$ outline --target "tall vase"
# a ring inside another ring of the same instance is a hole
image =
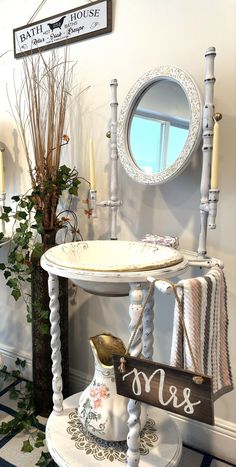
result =
[[[40,267],[39,258],[32,257],[31,293],[32,303],[32,343],[33,365],[33,395],[34,405],[36,413],[47,418],[52,410],[52,374],[51,369],[52,365],[51,356],[49,318],[42,318],[42,311],[49,311],[48,280],[48,273]],[[60,325],[61,335],[62,372],[63,384],[63,397],[69,396],[69,378],[68,343],[68,280],[65,278],[59,278]],[[51,247],[55,246],[55,232],[54,235],[49,235],[43,239],[45,247],[45,251]]]
[[[129,400],[126,398],[117,394],[116,391],[114,368],[112,364],[112,353],[116,352],[121,354],[125,354],[125,348],[123,342],[118,338],[109,334],[102,334],[89,339],[95,362],[95,369],[93,378],[90,384],[82,393],[80,397],[78,409],[78,416],[85,429],[99,438],[109,441],[123,441],[127,438],[128,430],[128,414],[127,405]],[[146,422],[146,408],[142,405],[141,414],[141,430]]]

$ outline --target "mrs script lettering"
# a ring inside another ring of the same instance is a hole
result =
[[[126,373],[122,378],[124,382],[124,380],[129,377],[133,378],[132,383],[132,391],[135,396],[140,396],[142,393],[142,384],[141,377],[144,381],[144,391],[148,393],[152,391],[152,383],[155,377],[159,379],[157,395],[159,402],[162,406],[167,406],[171,404],[174,408],[178,408],[182,407],[185,413],[189,415],[194,413],[194,406],[201,404],[201,401],[191,402],[190,398],[191,396],[191,392],[190,388],[186,387],[182,388],[182,395],[177,394],[178,390],[176,386],[172,385],[168,387],[168,389],[170,396],[167,400],[164,400],[164,386],[166,389],[165,380],[165,371],[160,368],[154,371],[148,379],[147,375],[142,371],[138,371],[137,368],[133,368],[130,372]]]

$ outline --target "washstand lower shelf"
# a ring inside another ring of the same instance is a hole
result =
[[[64,400],[64,410],[63,415],[54,415],[52,412],[47,422],[46,433],[46,440],[49,451],[52,457],[59,467],[87,467],[98,466],[98,462],[101,462],[101,467],[107,466],[114,467],[125,465],[126,457],[126,442],[107,442],[91,435],[86,434],[78,419],[75,408],[78,404],[80,392]],[[141,455],[139,463],[140,467],[148,467],[152,466],[161,467],[173,467],[178,465],[182,451],[182,441],[177,428],[174,422],[167,413],[154,407],[148,407],[148,420],[141,434]]]

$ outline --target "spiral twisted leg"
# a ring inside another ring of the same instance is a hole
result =
[[[140,402],[130,400],[128,404],[128,411],[129,415],[128,422],[129,431],[127,439],[127,443],[128,447],[127,452],[127,467],[135,467],[139,465],[140,454],[139,450],[140,446],[140,432],[141,426],[140,422],[141,406]],[[131,320],[130,322],[129,329],[130,335],[132,336],[134,330],[142,310],[143,292],[140,284],[132,284],[130,287],[130,301],[129,312]],[[130,355],[137,357],[141,354],[142,348],[142,335],[143,327],[141,322],[137,331],[136,337],[132,343],[130,351]]]
[[[153,354],[153,348],[154,336],[153,338],[154,330],[154,296],[152,295],[145,306],[143,318],[143,355],[145,359],[152,360]]]
[[[59,302],[58,298],[59,292],[59,282],[57,276],[50,273],[49,272],[48,287],[50,301],[49,304],[50,309],[51,337],[52,361],[52,372],[53,378],[52,382],[53,394],[53,410],[56,415],[60,415],[63,410],[63,400],[62,389],[63,385],[62,380],[61,353],[61,349],[59,315]]]

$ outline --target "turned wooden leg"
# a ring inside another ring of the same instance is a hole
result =
[[[63,400],[62,389],[63,385],[62,378],[61,355],[60,325],[59,320],[60,320],[59,311],[59,302],[58,298],[59,292],[59,282],[57,276],[49,273],[48,284],[48,288],[50,301],[49,304],[50,309],[51,337],[52,361],[52,372],[53,378],[52,382],[53,394],[53,410],[56,415],[60,415],[63,411]]]
[[[153,352],[154,332],[154,295],[152,295],[145,306],[143,318],[143,355],[145,359],[152,360],[153,356]]]
[[[128,404],[128,414],[129,412],[128,424],[129,430],[127,440],[128,449],[127,450],[127,467],[135,467],[139,465],[140,453],[140,432],[141,426],[140,421],[141,407],[141,403],[134,400],[130,400]],[[130,284],[130,299],[129,314],[131,319],[129,327],[130,336],[132,336],[138,320],[142,311],[143,292],[140,284]],[[142,336],[143,326],[141,321],[136,336],[131,346],[130,353],[131,356],[139,357],[142,351]]]

